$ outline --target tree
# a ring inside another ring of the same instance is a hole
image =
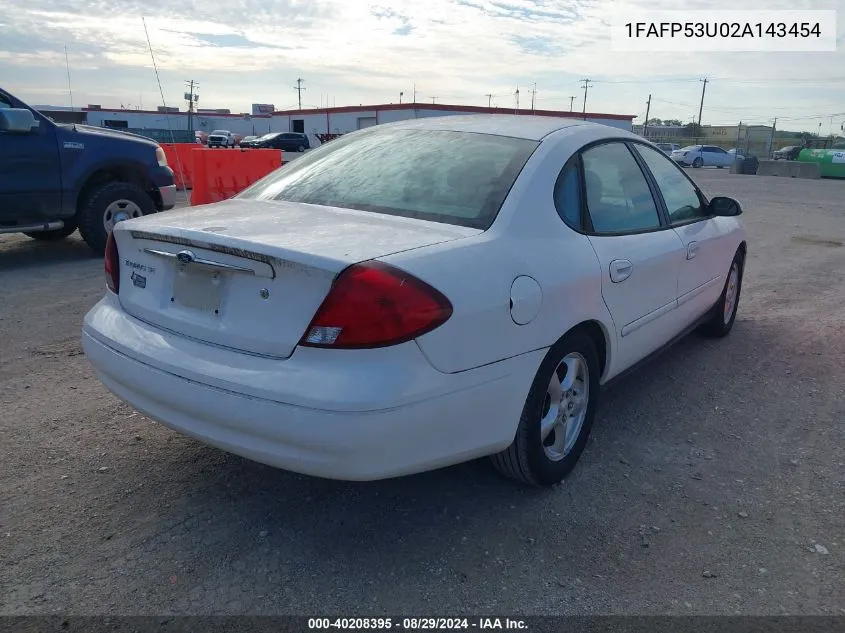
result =
[[[658,126],[663,125],[662,119],[658,118],[652,118],[647,121],[647,125],[654,125]]]
[[[682,126],[683,124],[680,120],[674,119],[666,119],[668,120],[664,120],[663,124],[669,126]]]
[[[701,136],[701,127],[696,123],[690,123],[684,125],[684,136],[688,138],[695,138]]]

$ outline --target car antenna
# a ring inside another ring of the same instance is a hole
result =
[[[71,83],[69,65],[67,47],[65,44],[64,49],[66,61],[66,69],[68,84],[68,88],[70,100],[71,113],[75,112],[74,111]],[[72,127],[73,131],[76,131],[76,123],[74,119],[72,122]]]

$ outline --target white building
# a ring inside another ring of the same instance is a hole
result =
[[[312,147],[320,144],[327,136],[331,137],[378,124],[425,117],[464,114],[505,114],[534,115],[581,119],[631,131],[634,115],[624,115],[559,111],[500,108],[417,103],[413,104],[388,104],[365,106],[348,106],[275,112],[270,115],[193,113],[193,129],[207,133],[217,129],[225,129],[239,135],[260,135],[270,132],[302,132],[309,136]],[[135,129],[165,129],[188,130],[188,112],[168,113],[134,110],[94,109],[85,109],[88,125]]]

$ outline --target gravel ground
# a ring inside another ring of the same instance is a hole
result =
[[[573,476],[552,491],[527,490],[497,477],[484,460],[408,478],[372,483],[345,483],[309,478],[269,468],[199,444],[146,419],[113,397],[94,377],[78,342],[82,316],[103,293],[102,265],[76,236],[60,244],[39,244],[23,236],[0,236],[0,613],[5,614],[479,614],[845,614],[845,311],[845,182],[750,177],[703,169],[691,171],[708,193],[732,195],[744,202],[750,256],[738,320],[731,336],[718,342],[692,336],[607,393],[589,446]]]

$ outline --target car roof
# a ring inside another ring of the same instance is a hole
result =
[[[587,122],[582,120],[545,116],[490,114],[476,114],[474,115],[452,115],[411,119],[388,124],[378,127],[389,127],[393,129],[425,130],[469,132],[513,137],[539,141],[550,134],[562,130],[585,126],[593,126],[609,132],[623,132],[625,131],[600,124]]]

